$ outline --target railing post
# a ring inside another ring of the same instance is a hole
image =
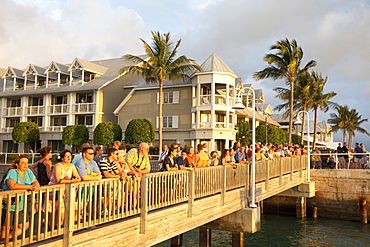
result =
[[[266,167],[266,175],[265,186],[265,190],[268,190],[269,182],[269,165],[270,161],[268,159]]]
[[[65,215],[64,222],[63,243],[63,247],[72,246],[72,240],[74,227],[75,207],[75,203],[74,201],[76,197],[75,196],[75,186],[72,182],[71,184],[66,184],[65,187]]]
[[[224,206],[225,204],[226,187],[227,186],[226,182],[227,178],[227,166],[223,165],[222,168],[223,168],[221,172],[222,173],[221,176],[221,193],[220,202],[220,206]]]
[[[303,160],[304,156],[302,154],[300,157],[300,162],[299,173],[301,179],[302,177],[303,172],[302,174],[303,165],[303,162],[304,158]]]
[[[290,157],[290,178],[291,182],[293,179],[294,165],[294,157]]]
[[[278,163],[280,163],[279,168],[280,168],[279,175],[279,185],[283,184],[282,183],[282,167],[283,159],[286,159],[284,158],[280,158],[280,162]]]
[[[193,207],[195,196],[195,171],[193,170],[188,172],[189,178],[189,184],[188,189],[189,187],[188,204],[188,217],[192,217],[193,215]]]
[[[140,200],[141,198],[140,207],[140,232],[141,234],[145,234],[146,233],[147,223],[148,208],[147,203],[148,199],[147,195],[147,179],[145,174],[143,174],[142,178],[141,176]]]

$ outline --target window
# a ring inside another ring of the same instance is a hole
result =
[[[91,93],[81,93],[76,95],[76,103],[92,103],[93,101],[93,94]]]
[[[14,142],[10,140],[8,141],[4,140],[3,143],[3,152],[8,153],[13,153],[18,152],[18,143],[12,143]]]
[[[6,127],[13,127],[18,123],[20,122],[20,118],[7,118],[6,121]]]
[[[81,125],[91,125],[89,126],[93,125],[93,116],[91,115],[79,115],[77,116],[76,117],[76,124]]]
[[[50,146],[52,148],[53,152],[59,152],[65,149],[65,145],[63,144],[62,140],[48,140],[48,146]]]
[[[29,106],[42,106],[43,104],[43,98],[41,97],[30,97],[29,100]]]
[[[8,99],[7,103],[7,107],[20,107],[21,105],[21,99]]]
[[[179,91],[174,91],[172,92],[163,92],[163,102],[164,104],[168,104],[179,103]],[[157,93],[157,104],[159,104],[159,93]]]
[[[67,118],[66,116],[52,116],[51,119],[51,126],[66,126],[66,122]]]
[[[178,128],[178,116],[163,116],[163,128]],[[159,119],[157,116],[156,123],[156,128],[159,128]]]
[[[39,127],[42,127],[43,119],[42,117],[29,117],[28,120],[28,122],[32,122],[36,123]]]
[[[56,105],[67,104],[67,97],[66,95],[63,95],[59,96],[54,96],[52,102],[53,105]]]

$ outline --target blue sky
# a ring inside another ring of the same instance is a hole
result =
[[[252,78],[253,73],[264,68],[263,56],[269,52],[269,47],[278,40],[286,38],[295,39],[304,51],[304,63],[314,58],[319,64],[313,69],[329,77],[326,90],[339,93],[332,101],[357,109],[364,118],[370,118],[370,111],[367,102],[370,92],[369,80],[370,76],[369,62],[370,58],[370,2],[362,0],[278,0],[188,0],[176,1],[134,0],[2,0],[1,5],[3,11],[0,17],[0,68],[12,66],[24,69],[31,63],[46,67],[52,60],[68,64],[76,57],[89,60],[119,57],[126,53],[143,54],[142,44],[139,39],[150,40],[150,30],[157,30],[171,33],[174,40],[181,39],[180,53],[196,60],[201,63],[214,52],[229,65],[231,69],[247,83],[253,83],[256,88],[262,88],[265,93],[266,102],[275,106],[280,103],[274,96],[272,88],[285,85],[283,81],[274,81],[266,80],[255,82]],[[367,143],[370,151],[370,138],[357,134],[355,141]],[[370,122],[363,125],[370,133]],[[321,119],[328,117],[328,114],[320,114]]]

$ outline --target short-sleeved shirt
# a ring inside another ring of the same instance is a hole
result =
[[[236,163],[239,163],[241,161],[245,161],[245,156],[244,152],[238,151],[235,153],[235,159]]]
[[[183,159],[181,157],[181,155],[179,158],[178,156],[176,161],[180,169],[180,166],[190,167],[190,165],[187,158]]]
[[[103,172],[105,171],[109,173],[109,174],[113,174],[115,175],[118,174],[114,171],[118,171],[117,163],[114,159],[113,162],[109,162],[109,160],[108,159],[104,159],[100,162],[99,166],[101,173],[104,176]]]
[[[171,160],[167,155],[164,159],[163,164],[165,170],[167,171],[167,166],[168,164],[169,168],[175,168],[177,163],[176,158],[173,158],[174,163],[173,164]]]
[[[140,170],[147,169],[150,171],[150,163],[149,158],[147,155],[143,156],[139,155],[138,150],[139,149],[133,148],[127,154],[126,161],[131,164],[134,168],[139,168]]]
[[[88,168],[93,172],[99,172],[100,174],[100,170],[97,164],[94,160],[91,160],[89,164],[86,163],[82,157],[75,165],[78,172],[81,177],[88,175],[92,175],[90,174],[88,174],[87,169]]]
[[[355,153],[363,153],[363,149],[359,146],[356,146],[354,149]],[[361,159],[363,156],[364,155],[355,155],[356,158]]]
[[[10,170],[9,170],[5,178],[4,182],[3,191],[11,190],[8,185],[7,182],[8,179],[13,179],[17,184],[28,185],[32,185],[32,182],[37,180],[36,179],[36,178],[32,171],[29,169],[27,169],[24,173],[24,180],[22,180],[20,175],[17,169],[12,169]],[[22,195],[20,198],[19,204],[20,203],[19,207],[19,211],[21,211],[23,210],[24,198]],[[11,205],[11,211],[15,211],[15,205]],[[3,205],[3,209],[6,209],[6,206],[8,205]]]
[[[81,153],[77,154],[73,159],[72,162],[75,166],[76,165],[78,161],[82,158],[82,154]]]

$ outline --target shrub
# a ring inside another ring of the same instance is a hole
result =
[[[129,123],[126,128],[125,135],[125,143],[132,144],[139,144],[143,142],[150,143],[154,142],[155,135],[155,131],[153,123],[146,119],[134,119],[129,122]]]
[[[17,123],[13,129],[12,134],[12,139],[14,143],[24,143],[35,142],[39,140],[40,138],[40,133],[39,128],[36,123],[32,122],[19,122],[21,123]]]
[[[121,141],[122,139],[122,131],[121,127],[117,123],[111,122],[102,122],[97,125],[94,131],[93,136],[93,143],[96,145],[112,145],[114,141]]]
[[[88,128],[84,125],[68,125],[70,126],[66,126],[63,130],[62,136],[62,140],[63,144],[67,144],[71,146],[77,146],[82,144],[88,142],[89,138],[89,133]]]

